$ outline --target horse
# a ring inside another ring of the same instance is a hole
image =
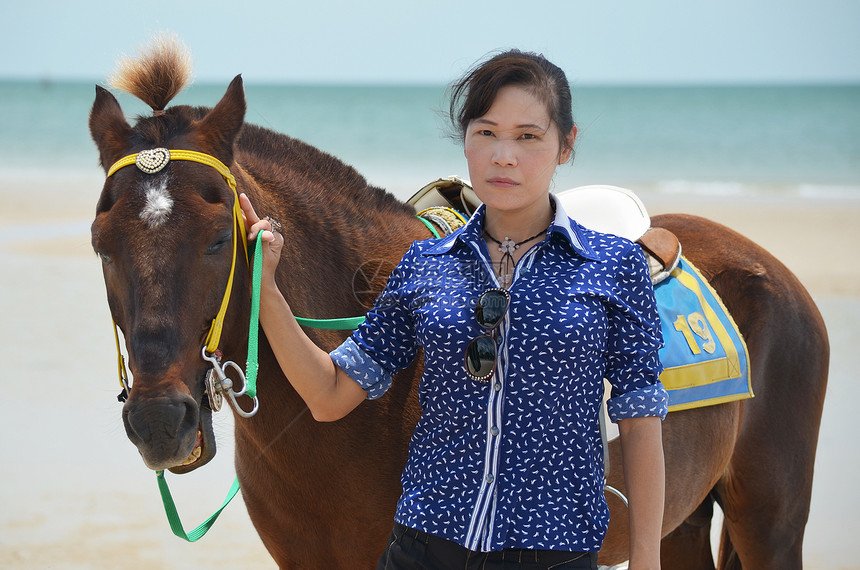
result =
[[[286,241],[275,280],[297,316],[331,318],[363,314],[395,265],[413,241],[432,237],[412,207],[367,182],[353,167],[302,141],[244,122],[246,103],[241,75],[236,77],[213,108],[168,104],[186,79],[162,50],[147,64],[123,71],[124,88],[153,108],[154,113],[129,124],[115,96],[98,85],[88,124],[107,175],[92,226],[92,245],[101,260],[110,312],[123,337],[133,381],[121,412],[126,431],[148,468],[182,474],[204,466],[216,453],[210,396],[204,389],[209,365],[200,354],[226,297],[219,351],[237,363],[247,360],[251,287],[249,263],[235,234],[244,230],[236,221],[231,176],[260,212],[281,221]],[[670,413],[662,424],[666,467],[666,498],[661,552],[664,568],[715,569],[709,541],[714,502],[725,512],[717,563],[719,568],[791,569],[802,567],[802,540],[810,505],[813,468],[827,379],[829,347],[824,323],[811,297],[793,274],[767,251],[731,229],[700,217],[672,213],[653,218],[652,224],[677,234],[687,255],[720,295],[747,341],[755,398]],[[249,515],[271,557],[283,568],[373,568],[391,531],[410,435],[420,415],[416,392],[422,368],[421,357],[396,376],[392,389],[379,400],[365,402],[343,420],[318,424],[283,374],[264,335],[260,335],[257,389],[262,403],[253,418],[235,417],[235,468]],[[616,564],[628,559],[628,527],[624,504],[610,494],[611,523],[600,554],[600,564]],[[125,157],[157,148],[188,151],[217,160],[172,160],[151,175],[135,168],[108,169]],[[306,328],[313,341],[329,351],[341,343],[349,332]],[[616,439],[608,444],[611,466],[622,465],[620,445]],[[621,468],[611,469],[608,484],[625,492]]]

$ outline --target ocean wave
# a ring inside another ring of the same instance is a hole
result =
[[[775,198],[817,200],[860,200],[860,185],[813,184],[809,183],[785,184],[775,184],[727,181],[667,180],[648,185],[646,190],[658,195],[670,196],[675,195],[708,197],[767,198]]]

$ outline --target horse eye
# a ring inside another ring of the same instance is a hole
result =
[[[111,263],[112,260],[110,256],[102,252],[98,251],[97,250],[97,254],[103,263],[107,264]]]
[[[231,235],[229,234],[219,236],[212,244],[208,246],[206,254],[211,255],[216,253],[223,248],[223,246],[229,242]]]

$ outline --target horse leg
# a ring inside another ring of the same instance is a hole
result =
[[[802,568],[802,549],[804,530],[808,519],[812,490],[813,472],[825,383],[815,371],[794,362],[803,380],[784,367],[794,365],[783,360],[781,365],[771,361],[767,374],[774,374],[767,386],[757,390],[756,399],[744,404],[743,423],[734,454],[724,475],[715,487],[715,493],[724,513],[724,535],[729,539],[720,551],[718,568],[752,568],[764,570],[790,570]],[[768,406],[756,406],[760,402],[768,402]],[[804,383],[811,388],[798,390]]]
[[[748,339],[756,397],[743,403],[741,428],[731,461],[714,490],[724,513],[724,534],[729,540],[720,551],[718,568],[740,567],[767,570],[801,570],[803,536],[809,513],[816,448],[826,386],[829,352],[824,324],[808,297],[798,294],[794,306],[772,308],[772,314],[767,314],[764,303],[759,303],[759,318],[766,322],[781,323],[775,332],[758,322],[762,334],[748,334]],[[780,300],[785,305],[790,298],[784,294]]]
[[[800,570],[802,566],[802,546],[804,529],[808,516],[811,493],[811,467],[808,471],[808,479],[803,481],[796,469],[787,464],[777,464],[757,455],[769,455],[764,443],[759,443],[752,455],[737,451],[727,474],[714,488],[725,516],[718,566],[721,570],[748,568],[767,570]],[[790,458],[799,463],[806,463],[802,458]],[[774,434],[762,434],[762,440]]]
[[[710,539],[711,522],[713,517],[713,498],[709,495],[701,504],[685,521],[662,540],[661,545],[661,567],[676,570],[715,570]]]
[[[734,547],[725,521],[724,520],[721,531],[720,546],[718,553],[719,566],[720,570],[742,570],[742,566],[737,552]]]

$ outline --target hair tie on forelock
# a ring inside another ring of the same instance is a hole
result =
[[[155,117],[162,116],[166,114],[166,110],[162,109],[157,109],[153,110],[153,116]]]

